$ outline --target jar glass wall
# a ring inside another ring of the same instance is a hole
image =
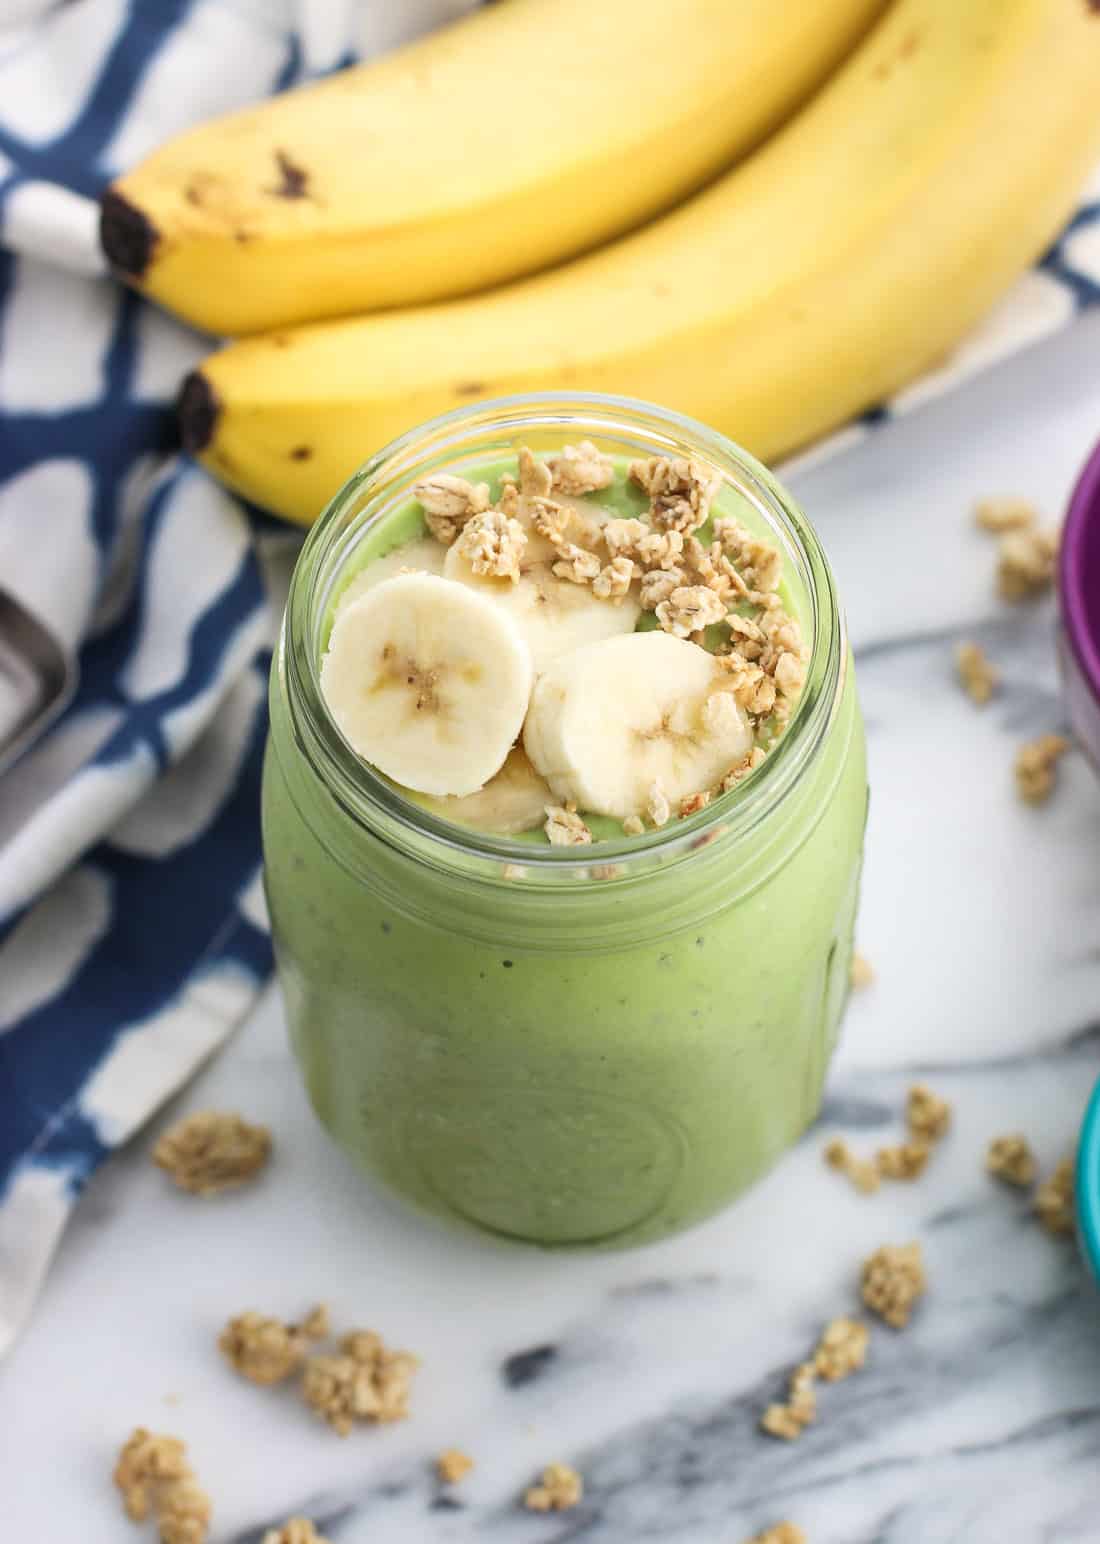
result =
[[[847,992],[867,799],[862,729],[839,605],[823,551],[799,509],[760,465],[706,428],[647,405],[612,398],[550,396],[482,404],[432,422],[379,453],[346,485],[311,532],[296,569],[271,682],[271,730],[263,790],[267,894],[292,1039],[314,1107],[330,1131],[377,1178],[418,1207],[514,1238],[550,1245],[641,1243],[683,1227],[720,1208],[766,1171],[814,1117]],[[537,453],[584,439],[615,456],[687,455],[707,463],[783,554],[786,577],[812,647],[805,687],[787,730],[757,772],[696,814],[655,831],[586,848],[545,847],[462,828],[410,802],[357,758],[336,731],[322,700],[318,675],[335,597],[363,549],[408,505],[413,484],[433,470],[469,471],[530,447]]]

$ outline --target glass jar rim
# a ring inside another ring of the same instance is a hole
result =
[[[839,704],[845,676],[846,631],[831,571],[818,537],[800,507],[763,465],[732,441],[693,419],[639,399],[596,393],[545,392],[492,399],[455,409],[411,429],[368,458],[336,493],[309,532],[293,571],[275,665],[284,683],[295,740],[316,777],[353,823],[434,866],[500,882],[592,884],[675,862],[722,837],[724,846],[745,839],[783,802],[823,742]],[[753,505],[796,563],[809,601],[810,656],[805,683],[791,720],[759,769],[697,812],[637,836],[607,839],[586,847],[542,846],[458,825],[405,798],[350,748],[329,713],[320,687],[321,629],[330,605],[333,584],[364,532],[408,500],[413,482],[473,455],[475,434],[490,431],[514,450],[526,433],[551,431],[599,441],[642,437],[641,453],[683,455],[703,460]]]

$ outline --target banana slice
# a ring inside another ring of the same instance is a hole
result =
[[[461,798],[435,798],[425,795],[417,801],[442,818],[481,830],[503,835],[514,835],[542,825],[546,817],[546,807],[556,802],[550,788],[534,769],[523,749],[517,745],[509,754],[499,772],[479,791]]]
[[[406,570],[442,575],[446,549],[432,537],[418,537],[370,562],[351,582],[340,596],[335,613],[336,618],[358,598],[384,581]]]
[[[752,749],[752,729],[729,689],[729,677],[718,670],[706,650],[688,641],[656,631],[606,639],[557,658],[535,683],[524,731],[524,746],[533,765],[562,802],[573,800],[582,811],[624,818],[643,814],[655,782],[674,808],[685,797],[710,789]]]
[[[462,557],[453,547],[447,553],[444,569],[446,577],[474,590],[514,620],[529,649],[535,674],[540,675],[559,656],[601,639],[632,633],[640,613],[640,605],[632,593],[616,603],[593,596],[590,587],[557,577],[548,561],[522,566],[519,581],[475,575]]]
[[[532,674],[530,653],[513,617],[471,588],[430,574],[405,574],[387,579],[346,607],[335,621],[321,671],[321,688],[335,722],[356,753],[386,775],[416,792],[463,796],[479,790],[499,771],[520,731],[530,697]]]

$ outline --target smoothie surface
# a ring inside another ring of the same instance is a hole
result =
[[[321,629],[321,656],[329,649],[336,623],[355,603],[385,581],[410,571],[442,575],[449,548],[433,536],[423,503],[411,497],[369,527],[346,558],[332,586]],[[526,830],[493,818],[496,778],[478,793],[462,797],[434,795],[407,787],[374,768],[376,775],[411,802],[459,826],[487,831],[527,845],[546,846],[550,839],[544,827],[545,808],[558,802],[549,787],[537,802]],[[614,475],[606,487],[576,495],[550,494],[584,521],[588,516],[602,527],[608,520],[633,520],[651,524],[651,494],[631,477],[628,457],[606,457]],[[774,534],[755,505],[726,482],[709,503],[705,520],[688,535],[705,549],[716,552],[716,522],[732,518],[755,540],[780,553]],[[446,471],[473,484],[487,484],[492,510],[517,480],[517,456],[456,463]],[[809,601],[800,575],[782,560],[773,602],[804,636],[811,624]],[[599,813],[581,803],[576,810],[593,843],[641,836],[619,816]],[[782,734],[798,694],[783,714],[763,712],[751,718],[751,743],[761,760]],[[718,656],[743,643],[725,620],[712,623],[692,635],[692,642]],[[515,783],[531,777],[532,770],[518,741],[498,777]],[[729,596],[728,613],[750,621],[761,614],[751,600]],[[636,633],[656,632],[662,625],[654,609],[642,609],[631,628]],[[503,579],[490,582],[506,594],[512,581]],[[698,583],[699,576],[688,571],[684,584]],[[616,601],[608,598],[596,604],[615,608]],[[636,581],[631,587],[631,598],[639,592]],[[810,651],[802,645],[803,663]],[[514,792],[508,810],[516,804]]]

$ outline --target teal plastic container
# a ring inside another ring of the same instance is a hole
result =
[[[1077,1153],[1075,1190],[1079,1240],[1083,1254],[1096,1280],[1100,1285],[1100,1081],[1098,1081],[1091,1098],[1083,1124]]]

